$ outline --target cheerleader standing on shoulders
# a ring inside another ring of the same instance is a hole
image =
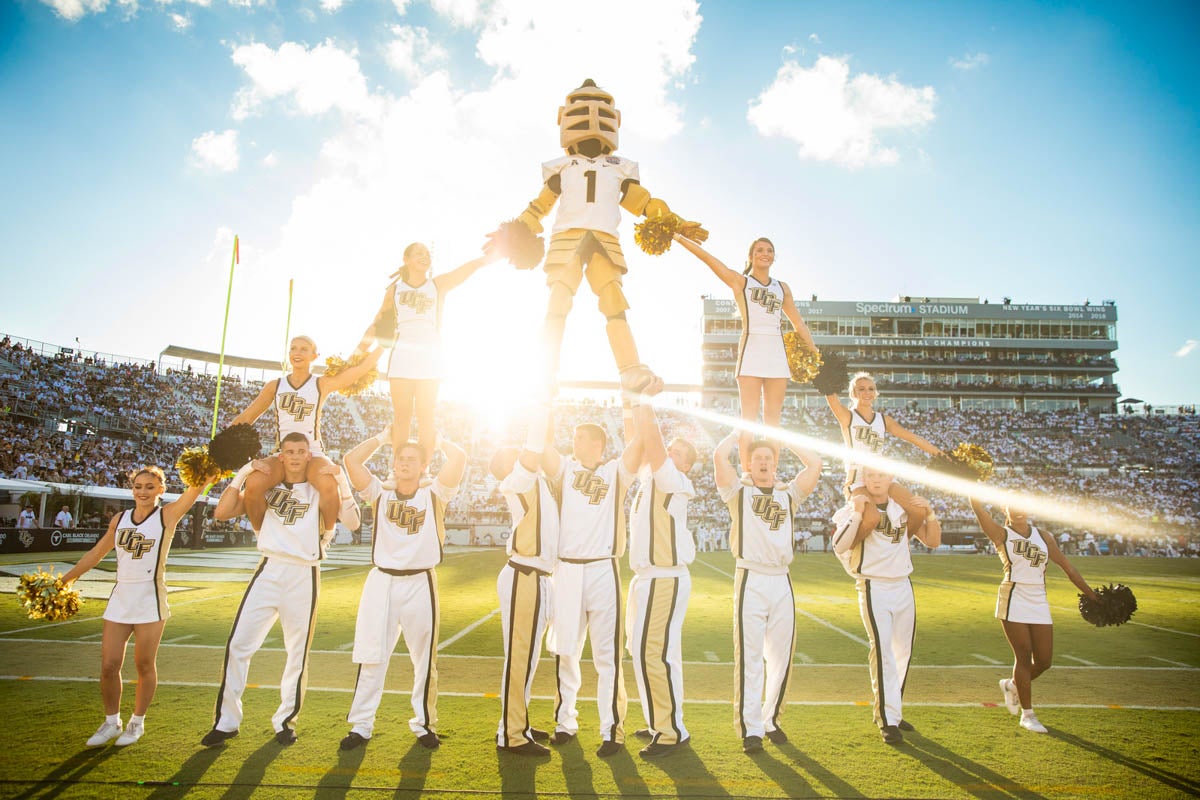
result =
[[[365,352],[373,340],[382,332],[394,337],[387,371],[394,414],[391,429],[391,443],[395,454],[408,441],[411,422],[415,412],[418,429],[417,442],[429,458],[435,451],[434,409],[442,375],[441,339],[440,329],[442,309],[446,294],[465,281],[481,267],[502,257],[498,252],[486,254],[442,275],[431,277],[431,254],[424,244],[412,243],[403,251],[403,265],[385,291],[380,308],[355,352]],[[384,319],[394,323],[380,325]]]
[[[815,353],[817,348],[806,324],[795,306],[790,288],[769,273],[776,257],[772,242],[765,237],[757,239],[750,246],[746,269],[740,274],[717,259],[694,242],[677,234],[674,239],[704,263],[732,291],[743,324],[735,373],[738,386],[741,416],[744,421],[756,423],[761,407],[763,424],[779,428],[788,380],[791,376],[782,336],[782,314],[786,316],[805,345]],[[749,485],[750,443],[755,437],[745,429],[739,436],[738,449],[744,484]],[[777,458],[779,449],[777,443],[774,447]]]
[[[1076,587],[1095,602],[1099,599],[1080,574],[1061,552],[1052,535],[1046,534],[1030,523],[1025,512],[1017,508],[1006,507],[1005,525],[999,525],[977,499],[971,498],[971,505],[983,531],[995,546],[1003,564],[1004,574],[999,590],[995,615],[1000,621],[1014,655],[1013,677],[999,680],[1005,704],[1011,714],[1021,714],[1020,727],[1033,732],[1046,734],[1047,730],[1039,721],[1032,708],[1031,682],[1050,668],[1053,654],[1053,627],[1045,586],[1046,563],[1051,560],[1061,568]]]
[[[100,747],[115,739],[116,746],[127,746],[139,740],[144,732],[144,718],[157,688],[156,655],[169,613],[165,580],[165,562],[177,525],[199,496],[203,486],[189,487],[173,502],[161,507],[158,502],[165,490],[165,475],[158,466],[146,466],[134,473],[130,479],[135,506],[112,517],[105,534],[62,578],[63,585],[68,586],[95,566],[115,547],[117,558],[116,581],[103,616],[102,661],[100,687],[106,720],[87,742],[88,747]],[[135,660],[138,676],[134,713],[123,731],[120,715],[122,688],[121,674],[127,643],[131,635],[135,635]]]

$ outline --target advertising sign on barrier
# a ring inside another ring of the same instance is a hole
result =
[[[0,528],[0,553],[50,553],[64,551],[85,551],[91,549],[104,534],[107,529],[19,529],[18,528]]]

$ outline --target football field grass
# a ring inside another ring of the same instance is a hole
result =
[[[798,555],[791,569],[797,604],[797,652],[783,725],[792,741],[744,756],[733,723],[732,560],[728,553],[704,553],[692,567],[693,591],[684,630],[685,716],[693,746],[666,759],[644,762],[631,731],[645,725],[626,656],[628,752],[600,760],[594,670],[585,665],[578,740],[537,761],[496,752],[494,738],[500,708],[501,628],[494,583],[505,558],[499,550],[450,549],[438,572],[441,601],[438,714],[442,748],[425,751],[408,731],[411,670],[401,642],[393,658],[373,740],[362,749],[339,752],[357,668],[349,660],[359,592],[369,565],[369,547],[335,547],[323,576],[308,688],[295,746],[281,747],[273,741],[270,716],[278,702],[284,652],[277,627],[252,662],[241,734],[223,747],[203,749],[198,741],[210,728],[225,639],[256,558],[253,550],[174,551],[169,571],[172,613],[158,658],[160,684],[142,740],[126,749],[82,746],[102,720],[98,686],[101,620],[110,581],[80,582],[91,598],[77,617],[62,624],[29,621],[13,599],[14,578],[0,579],[9,599],[0,606],[0,686],[5,714],[0,797],[244,798],[441,797],[863,797],[998,798],[1191,797],[1200,793],[1200,561],[1093,557],[1073,560],[1093,586],[1120,580],[1135,589],[1140,608],[1130,625],[1095,630],[1075,610],[1075,590],[1058,570],[1047,572],[1055,625],[1055,667],[1034,684],[1034,704],[1050,735],[1025,733],[1002,705],[997,681],[1009,673],[1010,652],[993,614],[999,559],[972,555],[915,556],[916,641],[905,697],[905,719],[917,726],[896,749],[883,744],[872,722],[865,639],[853,585],[831,554]],[[542,654],[531,710],[534,726],[552,730],[553,661]],[[130,644],[122,718],[131,714],[135,675]],[[31,569],[39,560],[12,556],[0,561],[10,576]],[[111,559],[87,577],[103,577]]]

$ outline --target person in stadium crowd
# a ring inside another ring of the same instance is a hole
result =
[[[532,728],[529,721],[528,706],[545,630],[549,621],[551,578],[558,556],[559,508],[556,490],[540,473],[542,457],[549,439],[548,406],[540,403],[531,416],[524,448],[506,447],[497,451],[490,462],[489,471],[496,480],[511,514],[511,534],[505,543],[509,559],[498,576],[497,586],[502,622],[504,661],[501,689],[501,715],[496,741],[498,750],[524,756],[547,756],[551,752],[539,742],[550,738],[548,733]]]
[[[721,500],[727,504],[731,518],[729,544],[736,561],[734,582],[735,722],[743,741],[743,752],[752,753],[761,750],[763,735],[778,745],[789,739],[779,725],[795,649],[795,603],[788,569],[793,557],[793,527],[796,506],[812,493],[820,477],[822,462],[818,454],[794,447],[790,448],[803,464],[803,470],[784,486],[777,485],[777,455],[773,443],[763,440],[752,441],[749,449],[752,486],[744,486],[730,462],[730,454],[740,438],[736,430],[720,442],[714,452],[715,481]]]
[[[291,746],[297,738],[293,725],[302,705],[308,676],[308,654],[314,630],[320,583],[320,565],[335,529],[323,525],[317,489],[306,480],[312,457],[307,436],[297,430],[285,434],[279,456],[284,476],[266,494],[267,511],[257,530],[256,544],[263,557],[245,591],[227,641],[222,678],[217,695],[213,728],[200,741],[206,747],[216,746],[237,735],[243,715],[242,701],[251,658],[259,649],[278,618],[287,658],[280,681],[281,701],[271,720],[277,743]],[[213,515],[215,520],[229,520],[248,512],[245,483],[252,472],[263,474],[267,467],[258,461],[244,466],[222,494]],[[340,469],[331,465],[327,469],[343,482]]]
[[[681,636],[691,592],[691,581],[688,566],[695,558],[696,545],[687,526],[688,502],[697,493],[687,475],[697,459],[697,451],[691,443],[678,437],[666,445],[653,408],[645,403],[635,402],[633,410],[637,433],[628,447],[637,463],[640,485],[632,507],[629,538],[629,563],[635,574],[630,583],[627,620],[629,650],[647,729],[635,731],[635,736],[651,740],[639,753],[646,760],[669,755],[690,744],[690,735],[683,721],[683,666]]]
[[[1032,682],[1051,667],[1053,655],[1053,625],[1046,593],[1045,572],[1047,563],[1052,562],[1059,566],[1078,589],[1095,602],[1099,599],[1078,571],[1067,559],[1055,542],[1053,535],[1041,531],[1031,523],[1025,510],[1012,506],[1005,507],[1005,525],[998,524],[979,499],[971,498],[971,507],[984,533],[995,546],[1003,565],[1003,579],[999,587],[995,616],[999,619],[1014,656],[1012,677],[999,680],[1006,708],[1014,715],[1020,714],[1019,726],[1032,732],[1046,734],[1047,730],[1037,717],[1032,707]]]
[[[158,466],[147,466],[135,471],[130,478],[134,507],[113,516],[104,535],[61,579],[67,587],[95,566],[115,547],[117,558],[116,580],[103,616],[100,687],[106,720],[87,742],[88,747],[102,746],[114,739],[119,747],[139,741],[145,730],[145,717],[157,687],[156,656],[169,613],[165,580],[165,563],[177,525],[200,495],[203,487],[189,487],[174,501],[165,505],[158,504],[167,486],[164,472]],[[122,670],[128,639],[135,637],[135,662],[138,675],[134,712],[123,730],[120,715],[122,691]]]
[[[852,495],[847,504],[834,515],[833,548],[847,573],[856,581],[861,617],[869,639],[868,663],[871,677],[874,719],[885,743],[894,745],[903,741],[902,731],[915,730],[903,717],[902,698],[910,663],[915,629],[915,602],[910,577],[913,570],[910,552],[910,537],[914,537],[931,549],[941,545],[941,524],[925,498],[906,493],[902,501],[888,495],[893,476],[866,466],[862,470],[863,492]]]
[[[274,407],[277,418],[277,448],[289,434],[296,431],[306,437],[309,447],[308,473],[301,479],[318,492],[321,525],[324,531],[332,530],[340,514],[351,520],[357,508],[349,492],[339,492],[339,484],[345,487],[345,482],[337,480],[340,470],[332,470],[333,464],[324,454],[321,433],[321,418],[324,401],[332,393],[351,385],[372,369],[382,352],[379,348],[372,349],[362,362],[331,377],[317,377],[311,373],[311,366],[318,356],[316,342],[308,336],[301,335],[291,339],[289,353],[290,375],[267,382],[252,403],[229,424],[252,424],[269,408]],[[267,493],[284,480],[284,468],[281,454],[264,460],[267,470],[253,470],[246,480],[242,495],[246,514],[255,530],[261,530],[267,510]]]
[[[441,334],[440,328],[443,305],[447,294],[464,282],[483,266],[500,259],[500,253],[486,253],[446,273],[431,277],[432,257],[426,245],[415,241],[404,248],[402,267],[392,275],[375,318],[364,333],[355,354],[367,352],[375,338],[392,339],[387,371],[393,410],[390,443],[395,451],[408,440],[411,422],[415,412],[417,424],[417,440],[427,457],[433,456],[435,435],[434,411],[442,373]]]
[[[16,526],[19,529],[35,529],[39,527],[37,515],[31,505],[26,505],[19,514]]]
[[[56,516],[54,522],[54,527],[61,529],[70,529],[75,527],[73,514],[72,516],[68,505],[64,504]]]
[[[742,330],[735,369],[742,420],[757,422],[761,408],[763,424],[779,428],[790,371],[782,337],[782,316],[786,316],[792,326],[808,348],[817,353],[817,347],[806,324],[796,307],[789,286],[770,275],[775,258],[774,245],[764,236],[751,243],[745,269],[740,273],[730,268],[689,239],[678,234],[673,238],[698,258],[732,291],[742,321]],[[749,486],[750,443],[754,436],[744,430],[740,436],[738,451],[744,482]]]
[[[584,422],[574,428],[572,455],[564,458],[552,444],[543,455],[543,471],[561,490],[559,560],[554,573],[553,586],[554,598],[550,648],[556,655],[556,729],[551,742],[556,745],[567,744],[578,735],[577,695],[582,682],[580,663],[585,642],[590,633],[594,666],[596,670],[601,743],[596,755],[606,758],[624,750],[624,719],[628,704],[621,660],[622,643],[621,588],[619,561],[626,548],[625,498],[638,464],[637,453],[628,446],[621,457],[603,461],[608,437],[602,425]],[[649,395],[661,389],[661,380],[653,377],[645,387]],[[626,430],[627,442],[633,431]]]
[[[340,743],[341,750],[354,750],[371,738],[392,652],[402,632],[414,671],[409,728],[423,747],[433,749],[440,745],[437,727],[437,646],[440,617],[436,568],[443,556],[446,505],[458,490],[466,468],[466,451],[451,441],[434,436],[434,444],[447,458],[434,480],[422,486],[421,476],[429,459],[419,443],[411,440],[394,450],[392,467],[396,486],[388,490],[365,466],[370,457],[395,434],[387,428],[347,453],[344,461],[352,483],[366,501],[374,504],[375,531],[372,540],[372,567],[363,585],[356,624],[352,661],[360,665],[347,722],[353,726]]]
[[[873,409],[878,393],[875,380],[868,372],[857,372],[851,378],[849,382],[850,409],[843,405],[836,394],[826,395],[826,400],[840,427],[844,444],[848,449],[858,452],[877,454],[883,450],[885,435],[892,435],[914,445],[930,455],[939,455],[943,451],[922,437],[908,430],[894,419],[883,412]],[[851,459],[847,459],[844,491],[849,495],[860,490],[863,485],[863,467]],[[908,490],[893,481],[891,485],[892,496],[901,502],[908,502],[912,495]]]

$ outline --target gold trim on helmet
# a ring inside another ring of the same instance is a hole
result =
[[[618,131],[620,124],[620,113],[615,107],[612,95],[597,87],[593,80],[587,78],[581,86],[568,94],[565,105],[559,108],[558,121],[560,128],[560,145],[570,153],[574,153],[578,143],[591,138],[599,139],[604,145],[603,153],[611,153],[618,148]]]

